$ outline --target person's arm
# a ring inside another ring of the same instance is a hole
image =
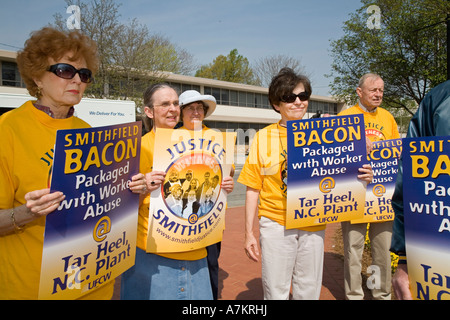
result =
[[[407,265],[405,264],[398,264],[397,270],[396,271],[392,279],[392,283],[396,297],[397,299],[402,300],[412,300],[412,297],[411,292],[409,286],[409,279],[407,269]]]
[[[163,184],[165,180],[165,177],[166,173],[162,171],[152,171],[145,174],[145,179],[147,183],[147,188],[150,193],[156,190],[161,187],[161,184]]]
[[[247,187],[246,195],[245,212],[245,250],[248,257],[253,261],[258,262],[260,253],[258,247],[258,242],[254,235],[254,222],[257,215],[257,209],[260,190],[255,189]]]
[[[52,212],[57,209],[61,201],[65,199],[65,195],[61,192],[56,192],[50,193],[50,189],[43,189],[30,192],[25,195],[26,204],[13,208],[0,210],[0,236],[4,236],[16,232],[21,232],[25,225]]]
[[[224,178],[222,183],[221,186],[224,190],[228,194],[232,192],[234,188],[234,181],[232,177],[230,176]]]
[[[133,176],[132,176],[131,180],[128,185],[130,190],[134,193],[139,194],[147,194],[148,192],[148,188],[147,184],[146,177],[144,174],[140,173]]]
[[[132,192],[139,194],[139,204],[141,205],[145,199],[149,196],[150,193],[160,188],[162,183],[164,183],[166,173],[162,171],[152,171],[145,174],[140,173],[132,177],[132,181],[129,185]],[[145,186],[144,184],[145,181]]]
[[[373,148],[373,143],[367,136],[365,137],[366,143],[366,151],[368,155],[372,152]]]
[[[360,173],[358,176],[359,179],[364,181],[367,185],[368,184],[373,180],[373,171],[371,165],[367,164],[364,164],[363,167],[358,169],[358,170]]]

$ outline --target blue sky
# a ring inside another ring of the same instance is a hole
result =
[[[252,63],[258,59],[269,55],[282,54],[300,59],[311,79],[314,94],[328,95],[330,80],[323,75],[330,73],[332,60],[329,54],[330,41],[340,38],[343,34],[342,30],[343,22],[349,19],[349,15],[362,6],[360,0],[229,0],[225,1],[209,0],[131,0],[125,1],[115,0],[122,4],[119,9],[122,23],[136,17],[140,23],[147,25],[150,31],[166,36],[175,44],[192,54],[197,64],[208,64],[220,54],[226,55],[235,48]],[[59,13],[68,18],[66,11],[67,6],[64,0],[41,0],[33,3],[28,0],[1,0],[0,21],[0,49],[16,51],[16,47],[22,47],[30,32],[54,21],[53,14]]]

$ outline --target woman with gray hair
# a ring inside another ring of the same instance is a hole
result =
[[[205,248],[186,252],[162,253],[146,253],[147,248],[148,230],[150,219],[149,215],[150,199],[150,193],[141,196],[139,209],[136,257],[135,265],[122,275],[121,292],[121,298],[128,300],[208,300],[212,299]],[[141,144],[141,154],[140,171],[145,173],[148,183],[148,188],[151,193],[161,187],[165,180],[166,173],[161,171],[153,171],[155,134],[159,128],[173,129],[179,120],[180,110],[178,95],[174,88],[167,84],[157,84],[148,88],[144,94],[144,114],[149,119],[144,120],[150,131],[143,136]]]

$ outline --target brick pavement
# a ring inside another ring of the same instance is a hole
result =
[[[261,264],[251,261],[246,255],[243,248],[244,238],[244,207],[227,208],[226,219],[226,226],[222,243],[222,248],[219,263],[219,299],[226,300],[263,300],[263,294],[261,280]],[[323,283],[320,300],[344,300],[343,262],[342,257],[333,252],[333,240],[334,234],[339,225],[337,224],[331,224],[327,226],[325,237],[325,245],[324,266]]]
[[[243,248],[244,238],[244,207],[227,208],[226,219],[226,224],[219,263],[219,299],[224,300],[263,300],[263,295],[261,277],[261,264],[251,261],[246,255]],[[339,224],[331,224],[327,226],[325,237],[324,271],[323,278],[323,284],[321,292],[320,300],[344,300],[343,259],[333,251],[333,236]],[[116,280],[116,285],[113,300],[120,300],[120,277]]]

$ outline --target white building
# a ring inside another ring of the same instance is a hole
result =
[[[218,104],[215,112],[204,123],[211,128],[217,128],[223,130],[230,129],[234,130],[239,129],[246,130],[251,129],[258,130],[280,119],[280,115],[273,110],[268,101],[268,89],[261,87],[215,80],[167,73],[166,81],[178,89],[180,94],[186,90],[194,89],[204,94],[212,94],[216,99]],[[22,81],[16,63],[16,52],[10,51],[0,50],[0,93],[7,93],[28,94]],[[337,102],[334,98],[312,95],[309,104],[308,112],[306,117],[309,118],[319,111],[325,114],[336,115],[342,108],[345,104]],[[0,107],[0,114],[7,110]]]

